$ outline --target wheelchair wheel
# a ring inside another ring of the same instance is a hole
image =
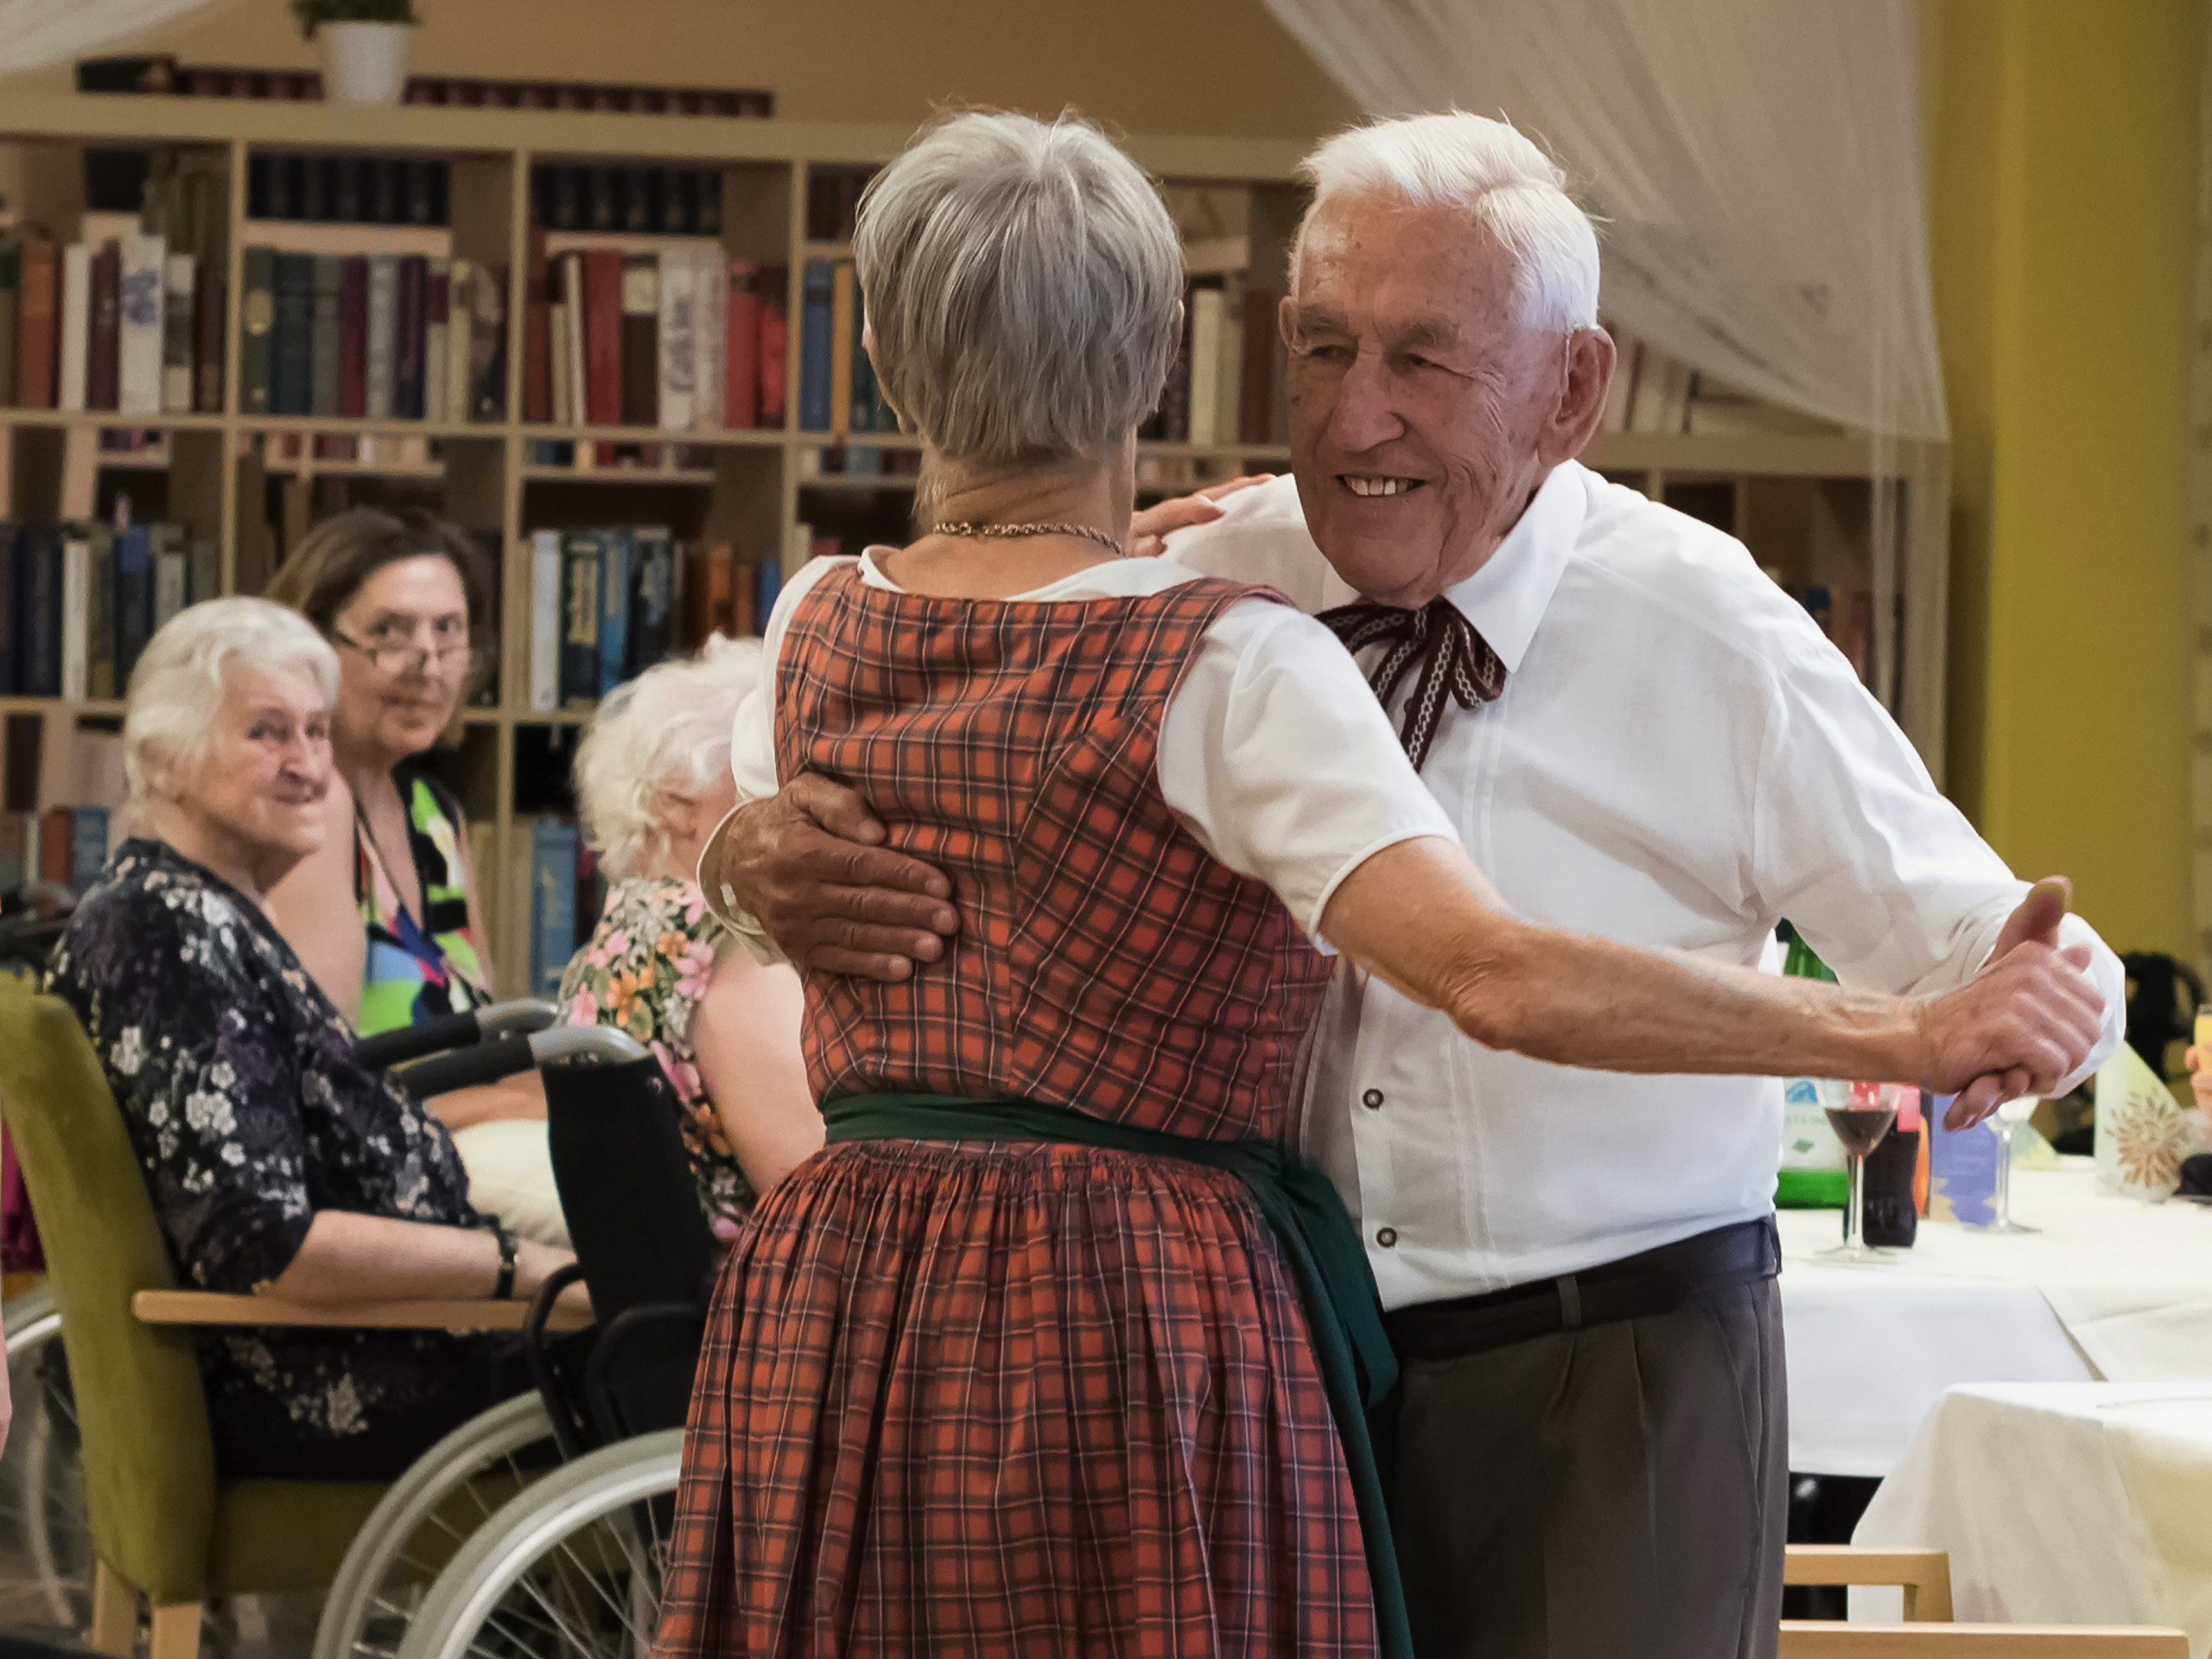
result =
[[[315,1637],[313,1659],[390,1659],[429,1584],[464,1543],[509,1500],[556,1462],[550,1421],[537,1395],[519,1395],[485,1412],[448,1435],[415,1463],[387,1492],[350,1547],[327,1597]]]
[[[89,1626],[92,1555],[73,1402],[60,1341],[62,1317],[50,1289],[41,1287],[18,1296],[1,1309],[14,1414],[4,1456],[0,1456],[0,1628],[81,1632]]]
[[[569,1465],[518,1497],[475,1534],[432,1586],[399,1649],[399,1659],[643,1659],[655,1636],[682,1452],[683,1430],[671,1429],[604,1447]]]

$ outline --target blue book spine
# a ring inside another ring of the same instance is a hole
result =
[[[16,634],[18,607],[16,572],[20,564],[19,545],[22,532],[12,524],[0,521],[0,696],[20,693]],[[0,884],[0,893],[16,890]]]
[[[614,530],[604,534],[600,644],[599,691],[602,698],[626,678],[631,582],[634,538],[630,530]]]
[[[314,255],[282,252],[275,255],[271,359],[271,413],[307,416],[313,411]]]
[[[543,817],[532,829],[533,906],[531,937],[531,975],[535,995],[557,997],[560,982],[574,948],[575,928],[575,891],[578,842],[575,823],[566,820]]]
[[[772,558],[763,561],[756,569],[756,597],[758,625],[764,632],[783,584],[780,561]]]
[[[25,696],[56,697],[60,694],[60,645],[62,601],[62,546],[58,529],[26,532],[20,550],[29,570],[20,648]]]
[[[80,805],[73,810],[71,853],[71,887],[80,896],[98,881],[106,861],[109,830],[109,814],[106,808],[95,805]]]
[[[152,631],[155,600],[153,559],[149,533],[145,526],[137,524],[116,535],[113,550],[114,589],[111,622],[115,634],[115,675],[118,694],[127,694],[130,677]]]
[[[799,391],[799,425],[805,431],[827,431],[830,425],[833,343],[833,287],[830,261],[817,258],[807,260],[804,271],[800,334],[801,364]]]
[[[600,638],[602,603],[601,534],[594,531],[569,531],[563,539],[559,692],[564,707],[588,708],[598,697],[601,659]]]

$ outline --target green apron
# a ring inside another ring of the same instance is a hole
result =
[[[828,1143],[871,1140],[981,1141],[1093,1146],[1197,1164],[1229,1172],[1241,1179],[1277,1237],[1304,1306],[1318,1365],[1340,1440],[1361,1522],[1375,1605],[1382,1659],[1413,1659],[1393,1541],[1365,1413],[1386,1401],[1396,1382],[1396,1363],[1382,1325],[1379,1298],[1357,1232],[1329,1178],[1278,1143],[1255,1140],[1228,1141],[1173,1135],[1094,1118],[1068,1109],[1018,1098],[976,1099],[918,1093],[849,1096],[823,1103]]]

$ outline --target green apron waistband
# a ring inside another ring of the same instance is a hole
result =
[[[1202,1165],[1232,1173],[1243,1184],[1277,1238],[1300,1294],[1357,1505],[1376,1606],[1381,1659],[1411,1659],[1410,1639],[1389,1526],[1366,1414],[1387,1400],[1396,1382],[1396,1362],[1382,1323],[1379,1297],[1360,1237],[1333,1185],[1323,1173],[1276,1142],[1253,1140],[1226,1141],[1169,1135],[1095,1118],[1066,1108],[1012,1096],[982,1099],[918,1093],[846,1096],[823,1103],[827,1141],[831,1144],[866,1140],[976,1141],[1091,1146]]]

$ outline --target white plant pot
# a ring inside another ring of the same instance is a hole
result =
[[[412,26],[404,23],[359,22],[322,23],[315,34],[322,49],[326,96],[330,102],[356,105],[397,105],[404,89],[407,37]]]

